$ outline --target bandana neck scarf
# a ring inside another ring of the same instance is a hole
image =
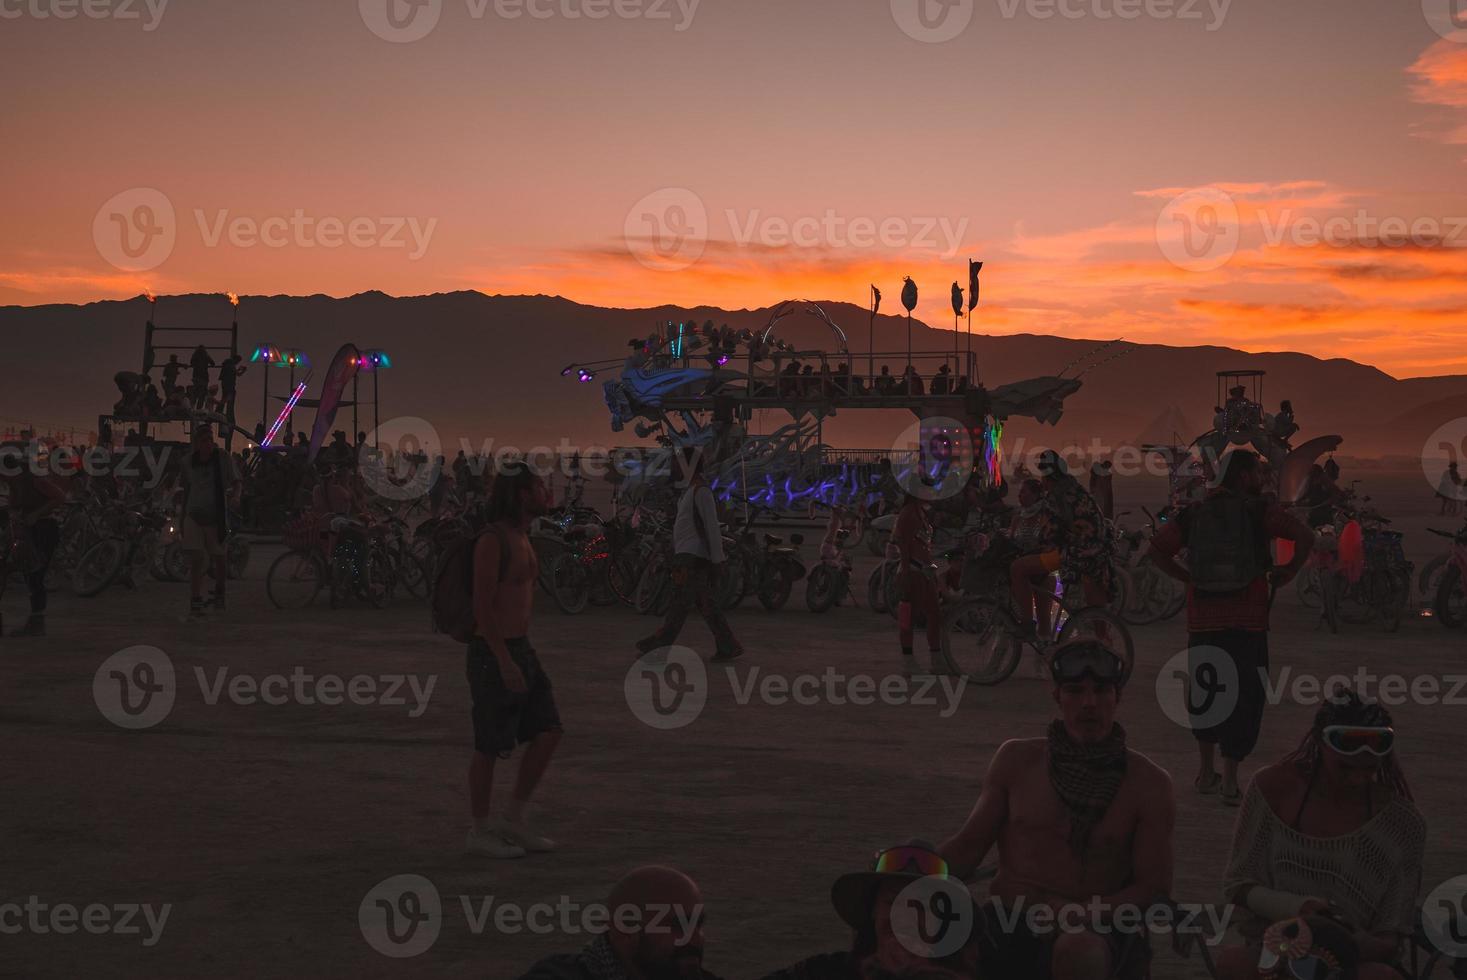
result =
[[[591,975],[598,980],[628,980],[627,974],[622,968],[608,939],[604,934],[584,948],[582,955],[590,969]]]
[[[1103,818],[1118,792],[1127,768],[1125,731],[1116,723],[1107,737],[1096,743],[1083,744],[1072,740],[1061,720],[1054,720],[1048,731],[1048,763],[1050,782],[1069,814],[1071,822],[1069,844],[1074,853],[1083,858],[1091,833]]]

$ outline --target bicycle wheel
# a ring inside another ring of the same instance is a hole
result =
[[[1451,556],[1443,554],[1434,558],[1423,567],[1417,578],[1417,591],[1423,602],[1428,603],[1434,599],[1441,580],[1448,566]]]
[[[894,559],[883,564],[884,572],[884,581],[883,585],[884,593],[883,599],[886,610],[894,620],[899,614],[899,607],[902,600],[902,587],[900,569],[900,563]]]
[[[111,585],[121,571],[128,557],[126,545],[120,539],[108,538],[97,542],[83,554],[72,573],[73,591],[80,597],[94,597]]]
[[[874,568],[868,579],[867,589],[868,595],[868,604],[874,612],[883,613],[888,611],[886,599],[886,562]]]
[[[1021,659],[1022,645],[1014,635],[1010,619],[993,603],[972,600],[953,603],[943,611],[940,652],[947,671],[963,676],[973,683],[986,686],[996,685],[1011,676]]]
[[[838,596],[840,577],[832,567],[821,563],[812,569],[807,579],[805,598],[807,607],[811,612],[824,613],[834,606]]]
[[[664,586],[668,581],[669,571],[666,557],[659,555],[649,560],[638,579],[634,597],[634,607],[638,613],[646,615],[654,613]]]
[[[367,560],[361,573],[363,579],[358,582],[359,593],[368,604],[378,609],[384,608],[395,595],[397,580],[397,573],[391,560],[383,550],[374,544],[370,548]]]
[[[316,553],[292,550],[278,557],[269,568],[266,579],[266,593],[277,609],[301,609],[310,606],[326,583],[327,571],[323,562]]]
[[[551,570],[552,595],[560,610],[569,615],[577,615],[585,610],[590,601],[590,583],[585,567],[575,555],[567,553],[559,556],[555,559]]]
[[[792,580],[789,574],[783,569],[772,569],[769,576],[758,592],[757,598],[763,607],[770,611],[776,611],[782,608],[787,603],[792,591]]]
[[[395,580],[409,596],[415,599],[427,599],[431,590],[431,577],[427,568],[415,553],[409,550],[395,554],[394,559],[396,567]]]
[[[635,598],[639,575],[636,555],[629,551],[615,555],[610,559],[607,571],[607,581],[611,590],[621,603],[635,607]]]
[[[1161,615],[1169,598],[1166,588],[1167,581],[1174,581],[1160,572],[1152,563],[1143,560],[1131,573],[1129,594],[1121,618],[1130,625],[1146,625],[1156,621]]]
[[[1464,586],[1460,569],[1453,564],[1445,570],[1437,588],[1433,607],[1436,618],[1447,628],[1460,629],[1467,621],[1467,590]]]
[[[1091,607],[1078,610],[1069,614],[1058,638],[1060,644],[1082,639],[1093,639],[1105,645],[1120,657],[1124,664],[1123,682],[1129,679],[1135,664],[1134,644],[1128,629],[1122,620],[1103,608]]]
[[[1401,625],[1405,609],[1410,600],[1410,587],[1409,576],[1400,570],[1389,568],[1380,570],[1377,586],[1378,611],[1385,631],[1393,633],[1398,631]]]

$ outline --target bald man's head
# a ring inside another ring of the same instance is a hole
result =
[[[701,892],[693,880],[675,868],[654,865],[635,868],[616,883],[607,899],[611,922],[609,940],[629,975],[640,980],[692,980],[702,977],[703,932],[704,919]]]

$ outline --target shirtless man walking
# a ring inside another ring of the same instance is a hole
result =
[[[1150,955],[1138,914],[1171,892],[1175,809],[1170,777],[1162,768],[1126,746],[1124,730],[1114,721],[1124,676],[1122,661],[1094,640],[1076,640],[1057,649],[1052,659],[1053,695],[1062,717],[1052,722],[1046,738],[1011,740],[1000,746],[991,763],[980,796],[963,829],[939,848],[957,873],[968,875],[997,844],[999,870],[990,888],[982,975],[1070,980],[1145,977]],[[1038,922],[1050,923],[1053,928],[1031,929]]]
[[[474,545],[473,606],[477,633],[468,645],[467,672],[473,704],[474,752],[468,774],[472,823],[466,846],[469,852],[500,858],[514,858],[555,849],[555,842],[533,832],[526,822],[524,808],[548,766],[563,732],[550,681],[527,637],[539,565],[527,532],[531,521],[552,507],[546,483],[524,463],[511,463],[495,479],[489,514],[491,524]],[[490,818],[490,801],[496,759],[508,759],[518,744],[525,746],[509,805],[499,817]]]

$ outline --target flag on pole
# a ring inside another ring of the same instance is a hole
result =
[[[918,301],[918,288],[916,283],[909,277],[905,277],[902,295],[902,303],[909,314],[913,311]]]
[[[979,301],[979,274],[983,266],[983,262],[969,260],[969,284],[968,307],[969,314],[975,309]]]
[[[871,288],[873,296],[873,306],[872,311],[873,315],[879,311],[879,309],[882,297],[881,291],[873,284]]]
[[[955,316],[961,317],[963,313],[964,303],[963,291],[957,282],[952,283],[952,305]]]

